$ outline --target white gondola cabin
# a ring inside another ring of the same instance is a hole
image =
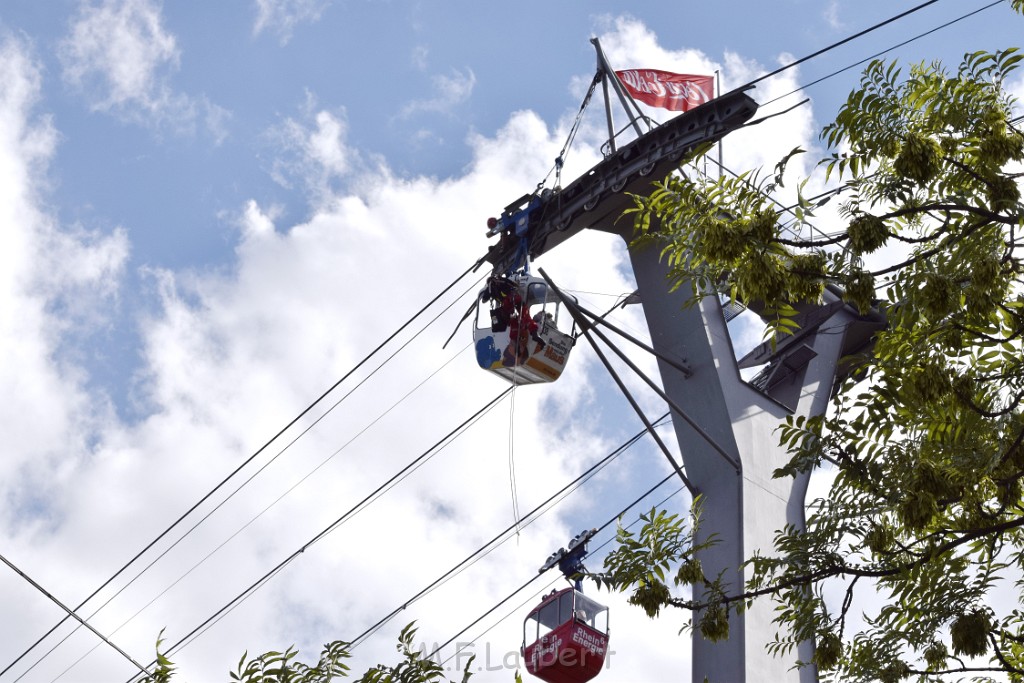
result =
[[[608,609],[587,597],[581,592],[570,587],[547,595],[538,606],[531,611],[524,622],[524,638],[522,651],[527,672],[549,683],[585,683],[599,674],[606,658],[609,640]]]
[[[572,336],[561,331],[558,327],[560,301],[542,278],[521,275],[509,278],[493,277],[478,299],[474,338],[477,361],[480,366],[517,385],[552,382],[560,376],[567,362],[574,340]]]

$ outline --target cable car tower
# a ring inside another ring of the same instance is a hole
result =
[[[664,179],[678,167],[684,155],[701,145],[715,142],[751,121],[759,105],[743,91],[728,92],[655,127],[623,89],[596,39],[597,82],[603,86],[609,134],[605,160],[564,188],[527,195],[508,206],[497,225],[515,226],[515,231],[497,230],[502,237],[484,256],[498,275],[509,271],[522,256],[536,258],[586,228],[618,234],[626,243],[661,377],[664,395],[670,406],[688,486],[703,496],[702,520],[694,542],[701,543],[714,536],[716,543],[699,555],[706,576],[724,576],[730,592],[740,592],[746,582],[742,562],[756,551],[772,552],[775,532],[788,524],[804,528],[804,501],[809,475],[775,480],[772,473],[788,461],[788,454],[779,447],[775,429],[786,416],[823,414],[833,388],[849,370],[840,360],[866,346],[883,322],[847,307],[836,292],[827,291],[822,305],[802,307],[799,331],[736,360],[726,326],[728,311],[717,296],[704,297],[697,305],[687,306],[690,288],[685,284],[670,292],[667,265],[656,250],[633,246],[631,226],[615,221],[633,203],[626,193],[649,194],[652,182]],[[762,600],[740,615],[730,614],[730,638],[717,644],[704,640],[694,628],[691,678],[694,683],[742,683],[747,682],[812,683],[818,679],[813,667],[796,670],[792,659],[771,656],[765,649],[775,634],[772,603]],[[616,147],[610,90],[617,96],[637,137],[624,146]],[[739,368],[762,363],[767,369],[757,381],[745,382]],[[808,641],[797,647],[796,657],[810,662],[814,645]],[[585,331],[602,323],[575,319]],[[747,303],[756,313],[756,301]]]

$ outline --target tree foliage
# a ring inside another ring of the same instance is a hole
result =
[[[814,171],[836,190],[813,198],[803,196],[807,181],[801,183],[795,225],[788,225],[767,195],[783,184],[786,166],[801,149],[784,158],[771,174],[708,180],[679,173],[660,184],[649,197],[637,197],[632,214],[642,242],[658,246],[670,264],[674,287],[691,286],[696,297],[727,291],[738,300],[765,302],[772,335],[793,330],[793,303],[820,301],[825,286],[838,288],[848,303],[863,312],[877,309],[888,321],[856,376],[840,387],[826,416],[790,418],[778,432],[792,459],[775,476],[789,476],[825,465],[836,475],[828,495],[810,505],[806,529],[785,528],[778,533],[774,553],[748,560],[746,593],[729,596],[716,589],[715,577],[703,577],[679,519],[653,511],[636,537],[623,531],[600,579],[631,593],[631,600],[653,615],[666,605],[701,610],[700,631],[720,638],[723,610],[740,608],[762,595],[776,599],[780,633],[771,648],[785,654],[806,638],[816,638],[815,665],[840,681],[944,680],[948,677],[1006,672],[1011,680],[1024,681],[1024,503],[1024,327],[1022,166],[1024,142],[1004,86],[1023,56],[1012,50],[968,54],[954,72],[937,63],[913,66],[906,74],[895,64],[874,61],[820,139],[830,151]],[[809,238],[806,225],[829,200],[838,202],[845,228],[833,236]],[[863,615],[852,612],[862,591],[877,591],[882,605]],[[692,598],[678,597],[668,583],[696,585]],[[844,597],[837,605],[825,602],[825,587]]]
[[[328,683],[349,677],[349,667],[345,662],[350,656],[350,644],[343,641],[333,641],[325,645],[316,664],[305,664],[297,659],[298,651],[291,647],[283,652],[272,651],[253,657],[243,653],[235,671],[229,672],[229,680],[238,683]],[[417,630],[413,624],[409,624],[400,633],[396,648],[400,656],[399,664],[379,664],[369,669],[358,679],[359,683],[450,683],[446,676],[444,667],[415,646]],[[156,665],[151,675],[142,679],[140,683],[172,683],[175,679],[176,667],[161,649],[162,640],[157,640]],[[469,683],[472,656],[464,668],[461,683]]]

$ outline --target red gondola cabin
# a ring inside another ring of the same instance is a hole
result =
[[[608,609],[571,587],[550,594],[529,614],[524,623],[524,639],[523,652],[527,672],[549,683],[583,683],[597,676],[603,665],[608,649]]]

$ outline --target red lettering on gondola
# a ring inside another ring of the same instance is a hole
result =
[[[556,363],[560,365],[564,365],[565,361],[565,357],[555,352],[551,346],[549,346],[544,349],[544,355]]]

